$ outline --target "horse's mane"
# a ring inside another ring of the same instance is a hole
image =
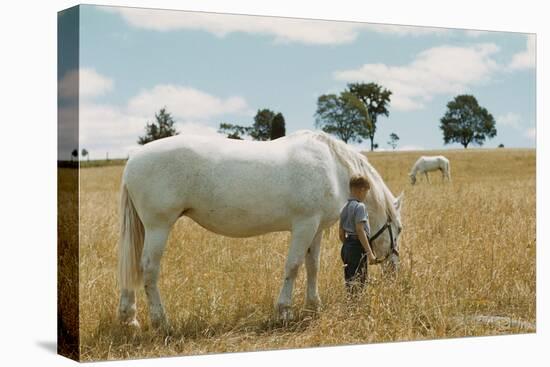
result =
[[[305,136],[316,140],[326,144],[333,155],[346,169],[349,175],[358,174],[365,175],[371,184],[371,189],[369,193],[372,197],[375,205],[386,212],[392,221],[396,219],[397,215],[394,203],[395,198],[379,174],[369,162],[366,156],[354,150],[343,142],[332,137],[328,134],[320,131],[316,131],[300,130],[288,136]]]

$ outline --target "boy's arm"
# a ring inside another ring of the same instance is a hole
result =
[[[360,222],[356,223],[356,232],[361,243],[368,255],[371,259],[376,260],[376,257],[371,247],[367,237],[363,226],[363,222]]]
[[[339,238],[342,243],[345,241],[345,232],[342,226],[342,224],[340,221],[339,228]]]

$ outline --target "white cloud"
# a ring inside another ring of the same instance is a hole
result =
[[[93,69],[89,68],[81,68],[80,71],[80,81],[79,85],[80,93],[80,97],[83,98],[93,97],[101,95],[113,89],[113,80],[98,73]]]
[[[507,126],[512,127],[518,130],[521,126],[521,118],[519,114],[511,112],[505,113],[507,114],[497,116],[496,121],[496,123],[503,126]]]
[[[536,64],[536,39],[535,35],[528,35],[526,43],[526,49],[523,51],[513,55],[512,60],[509,65],[509,70],[520,70],[524,69],[535,68]]]
[[[524,132],[524,136],[531,140],[536,140],[536,128],[529,128]]]
[[[143,135],[146,122],[151,120],[151,116],[142,116],[128,113],[124,109],[109,105],[103,105],[92,103],[81,103],[79,116],[80,122],[79,132],[80,136],[80,144],[81,148],[86,148],[90,153],[90,159],[104,159],[107,152],[111,158],[125,158],[131,150],[137,148],[137,140],[138,136]]]
[[[96,142],[111,141],[107,138],[116,130],[111,127],[116,126],[120,132],[125,131],[126,125],[116,125],[118,121],[124,120],[124,114],[120,114],[113,118],[113,113],[109,114],[110,119],[104,119],[106,114],[105,109],[98,111],[98,107],[92,110],[89,107],[93,98],[104,94],[112,90],[114,85],[113,80],[100,74],[91,68],[81,68],[68,71],[58,83],[59,96],[63,104],[58,113],[58,119],[60,143],[58,150],[59,159],[70,160],[72,150],[78,148],[78,142],[82,147],[83,142],[88,143],[88,141],[82,139],[87,135],[86,129],[87,125],[82,122],[90,120],[90,112],[93,116],[95,133],[101,134],[106,133],[106,136],[100,136]],[[77,130],[75,126],[78,119],[79,125]],[[97,116],[99,111],[104,113]],[[80,139],[76,136],[78,132]]]
[[[501,115],[496,118],[496,123],[501,126],[505,126],[510,127],[516,130],[517,132],[522,134],[522,136],[531,140],[536,140],[536,128],[525,128],[522,120],[520,115],[516,113],[512,112],[508,112],[508,113]]]
[[[392,107],[401,110],[412,110],[424,108],[426,102],[430,101],[435,96],[441,94],[453,94],[466,92],[471,86],[488,81],[499,68],[491,56],[499,50],[495,44],[485,43],[469,47],[441,46],[428,49],[419,53],[411,63],[401,66],[393,66],[380,63],[374,64],[365,64],[356,69],[344,70],[334,72],[334,77],[338,80],[353,82],[377,82],[393,92],[391,100]]]
[[[76,99],[78,95],[78,91],[77,89],[79,84],[78,81],[78,70],[73,70],[66,72],[62,79],[58,80],[58,93],[60,98],[65,99]]]
[[[78,70],[69,70],[59,82],[59,93],[61,98],[68,99],[76,98],[77,95],[75,87],[79,86],[79,97],[84,99],[91,98],[102,95],[107,92],[113,89],[114,84],[113,80],[96,72],[93,68],[81,68]]]
[[[107,152],[111,158],[124,158],[133,150],[138,147],[137,141],[138,137],[144,134],[146,121],[154,120],[149,116],[129,113],[126,109],[115,106],[90,103],[82,103],[80,106],[80,127],[79,131],[81,148],[86,148],[90,153],[90,159],[104,159]],[[214,138],[224,138],[225,136],[218,133],[214,127],[208,126],[208,122],[181,122],[177,120],[175,126],[179,134],[188,134],[206,136]]]
[[[185,134],[204,136],[215,138],[225,138],[225,135],[218,132],[216,128],[204,124],[199,122],[187,122],[180,125],[180,130],[179,128],[180,133]]]
[[[352,42],[358,35],[358,24],[347,22],[333,22],[286,18],[208,13],[177,11],[170,11],[155,9],[123,8],[110,8],[100,7],[104,10],[119,13],[127,23],[135,27],[158,31],[191,30],[200,30],[209,32],[219,37],[223,37],[231,33],[237,32],[250,33],[261,35],[274,35],[277,42],[298,42],[310,44],[335,44]]]
[[[370,24],[355,22],[345,22],[274,17],[192,12],[152,9],[99,7],[103,10],[120,14],[127,23],[138,28],[160,31],[191,30],[200,30],[208,32],[220,37],[237,32],[260,35],[269,35],[274,37],[277,43],[295,42],[321,45],[350,43],[355,41],[361,30],[367,30],[400,36],[417,36],[431,34],[444,34],[449,31],[443,28],[374,24]]]
[[[142,91],[128,102],[128,110],[134,113],[151,116],[157,111],[164,106],[172,113],[174,117],[185,120],[206,119],[224,114],[247,114],[250,112],[245,99],[239,96],[233,96],[223,99],[193,88],[185,86],[171,85],[157,85],[151,89]]]
[[[131,99],[126,106],[118,106],[106,104],[100,104],[90,101],[81,101],[79,111],[80,127],[79,131],[81,148],[86,148],[90,153],[90,159],[104,159],[107,152],[111,158],[124,158],[133,150],[137,148],[137,138],[145,133],[145,123],[153,120],[155,113],[165,105],[176,121],[176,129],[182,134],[189,134],[207,136],[214,138],[220,138],[226,136],[218,133],[215,127],[219,122],[214,119],[224,114],[231,113],[241,114],[250,112],[244,99],[240,97],[231,97],[223,99],[192,88],[174,85],[161,85],[143,91]]]

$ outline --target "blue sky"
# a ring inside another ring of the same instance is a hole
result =
[[[508,147],[535,147],[535,36],[517,33],[467,31],[438,28],[392,26],[347,22],[337,22],[125,8],[81,6],[80,21],[80,123],[81,147],[88,150],[92,159],[125,156],[138,145],[134,142],[157,111],[165,105],[175,118],[181,133],[215,134],[220,122],[250,125],[257,109],[266,108],[282,112],[286,120],[287,133],[302,129],[313,129],[317,98],[320,94],[341,92],[349,82],[376,82],[393,91],[389,117],[380,117],[375,141],[386,150],[389,134],[395,132],[400,136],[399,149],[426,149],[459,148],[458,144],[444,146],[439,121],[445,111],[447,102],[460,93],[471,93],[497,120],[497,136],[486,143],[485,147],[494,147],[501,143]],[[77,71],[67,69],[60,80],[61,86]],[[355,146],[366,150],[366,142]]]

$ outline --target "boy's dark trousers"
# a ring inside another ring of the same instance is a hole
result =
[[[341,257],[344,264],[344,270],[345,282],[347,290],[352,293],[358,289],[363,288],[366,283],[367,277],[367,265],[368,267],[367,255],[358,237],[354,236],[348,236],[344,242],[341,251]]]

